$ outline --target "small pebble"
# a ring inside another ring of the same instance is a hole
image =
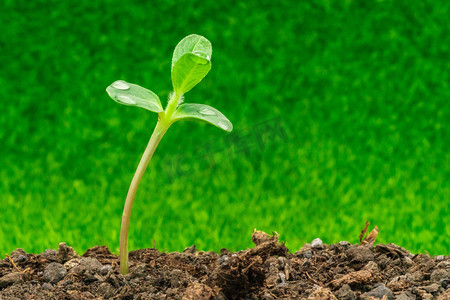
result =
[[[312,253],[309,249],[308,251],[305,251],[303,255],[304,255],[305,258],[311,258],[312,257]]]
[[[80,261],[80,266],[83,268],[85,268],[86,272],[93,273],[94,273],[102,268],[103,265],[95,258],[87,257],[82,257]]]
[[[65,267],[62,264],[54,262],[52,263],[51,263],[45,268],[43,277],[45,281],[53,284],[57,283],[62,280],[65,276],[67,272]]]
[[[55,249],[47,249],[44,251],[44,255],[56,255],[57,253]]]
[[[226,255],[221,256],[218,260],[218,263],[223,266],[227,265],[229,260],[229,257]]]
[[[284,257],[280,257],[282,256],[278,257],[278,261],[279,267],[280,270],[284,270],[285,266],[286,268],[286,263],[287,259]]]
[[[437,269],[450,269],[450,261],[443,261],[439,262],[436,266]]]
[[[19,255],[17,259],[16,258],[16,262],[20,262],[18,263],[25,262],[27,259],[28,258],[24,255]]]
[[[444,255],[440,255],[436,256],[436,261],[441,262],[439,261],[444,261],[445,258]]]
[[[80,259],[78,258],[74,258],[67,261],[64,263],[64,267],[68,270],[69,270],[79,265],[80,263]]]
[[[286,283],[286,275],[285,274],[280,272],[279,275],[279,276],[281,283]]]
[[[396,300],[414,300],[416,299],[415,295],[414,297],[409,295],[405,292],[403,292],[399,294],[395,299]]]
[[[361,296],[362,299],[370,299],[370,297],[375,297],[373,298],[381,299],[385,296],[386,296],[388,300],[394,300],[394,295],[393,293],[390,289],[383,285],[379,285],[379,286],[370,291],[363,294]]]
[[[321,239],[319,238],[317,238],[313,240],[311,244],[311,247],[315,249],[322,249],[323,247],[323,243]]]
[[[436,283],[434,283],[432,284],[427,286],[423,286],[419,288],[423,290],[424,290],[429,293],[435,293],[439,291],[440,287],[440,285]]]
[[[274,300],[275,298],[271,295],[269,295],[271,294],[267,292],[265,293],[264,293],[261,299],[266,300]]]
[[[434,298],[432,294],[426,293],[422,295],[422,299],[425,300],[432,300]]]
[[[56,261],[57,259],[57,254],[56,250],[52,249],[46,249],[42,255],[42,257],[43,257],[48,260],[52,261]]]
[[[46,290],[50,290],[54,288],[53,287],[50,283],[45,282],[47,283],[45,283],[42,285],[42,289]]]
[[[410,257],[406,256],[405,255],[404,260],[407,265],[413,265],[414,263],[412,259]]]
[[[347,241],[340,241],[339,244],[341,246],[346,247],[351,245],[351,243]]]
[[[375,289],[376,288],[380,286],[384,286],[384,284],[379,282],[377,283],[376,283],[373,285]]]
[[[73,284],[73,281],[71,280],[66,280],[65,282],[64,280],[64,285],[67,286]]]
[[[450,278],[450,271],[445,270],[441,269],[436,269],[431,273],[430,278],[431,282],[438,282],[443,279],[448,278]]]
[[[336,295],[338,299],[355,300],[356,300],[356,296],[348,284],[344,284],[339,290],[335,292],[335,296]]]
[[[112,268],[112,266],[108,264],[109,265],[105,265],[100,268],[100,271],[99,271],[101,275],[107,275],[108,273]]]

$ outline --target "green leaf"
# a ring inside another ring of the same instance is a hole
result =
[[[193,34],[186,37],[179,42],[174,51],[172,61],[171,70],[173,68],[180,57],[187,53],[193,53],[198,52],[203,53],[208,60],[210,60],[212,55],[212,48],[211,43],[207,39],[202,36],[195,34]]]
[[[199,53],[187,53],[180,57],[176,63],[172,71],[172,81],[174,89],[177,93],[182,94],[186,93],[190,90],[202,80],[207,74],[211,68],[211,62],[207,59],[203,53],[197,52]]]
[[[180,105],[174,115],[175,120],[187,119],[191,119],[203,121],[207,122],[219,128],[228,132],[232,131],[233,127],[232,123],[218,110],[212,107],[207,105],[190,103]]]
[[[110,97],[115,101],[121,104],[129,106],[135,106],[143,108],[153,112],[159,113],[163,111],[163,109],[159,97],[155,93],[140,86],[135,84],[128,83],[122,80],[119,80],[112,83],[106,90]]]

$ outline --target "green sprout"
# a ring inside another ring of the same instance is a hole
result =
[[[166,109],[162,107],[161,102],[156,94],[138,85],[119,80],[107,87],[106,91],[113,100],[123,105],[140,107],[158,113],[158,121],[131,182],[125,203],[122,219],[120,238],[120,272],[126,275],[129,271],[128,264],[128,237],[130,217],[133,203],[139,184],[148,165],[160,141],[168,129],[175,121],[187,119],[207,122],[230,133],[233,127],[232,123],[218,110],[208,105],[189,103],[183,104],[184,95],[202,80],[207,74],[211,68],[212,45],[205,37],[193,34],[181,40],[176,47],[173,54],[171,69],[171,77],[174,91],[170,94]]]

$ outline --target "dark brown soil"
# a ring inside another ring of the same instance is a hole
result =
[[[262,232],[255,232],[252,238],[256,245],[254,248],[233,253],[223,249],[221,253],[196,251],[195,246],[188,248],[183,252],[164,253],[154,249],[144,249],[130,252],[130,274],[123,276],[119,274],[118,257],[102,246],[92,248],[80,257],[72,249],[61,242],[58,251],[48,250],[40,254],[28,254],[20,249],[13,251],[10,256],[0,261],[0,299],[212,299],[424,299],[450,299],[450,258],[442,256],[432,257],[423,254],[413,255],[404,249],[395,245],[350,245],[347,241],[332,245],[323,245],[320,240],[316,240],[294,253],[290,253],[283,243],[279,242],[277,236],[270,236]]]

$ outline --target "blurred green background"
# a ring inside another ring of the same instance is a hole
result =
[[[171,90],[170,65],[173,48],[185,36],[192,33],[205,35],[213,44],[212,70],[202,82],[186,95],[186,102],[205,103],[218,108],[234,123],[235,131],[227,134],[212,126],[191,122],[175,123],[161,142],[138,191],[130,226],[130,249],[153,247],[174,252],[196,243],[200,250],[241,249],[252,246],[250,237],[254,227],[268,232],[277,231],[292,252],[319,236],[326,244],[346,240],[356,242],[366,219],[381,229],[377,242],[394,242],[414,252],[450,255],[450,138],[449,134],[450,100],[450,1],[252,1],[234,2],[222,1],[67,1],[7,1],[0,5],[0,203],[0,255],[20,247],[29,252],[41,252],[64,241],[80,252],[97,244],[107,245],[117,253],[122,209],[129,184],[158,117],[142,109],[118,105],[108,97],[104,89],[115,80],[122,79],[152,89],[164,102]]]

